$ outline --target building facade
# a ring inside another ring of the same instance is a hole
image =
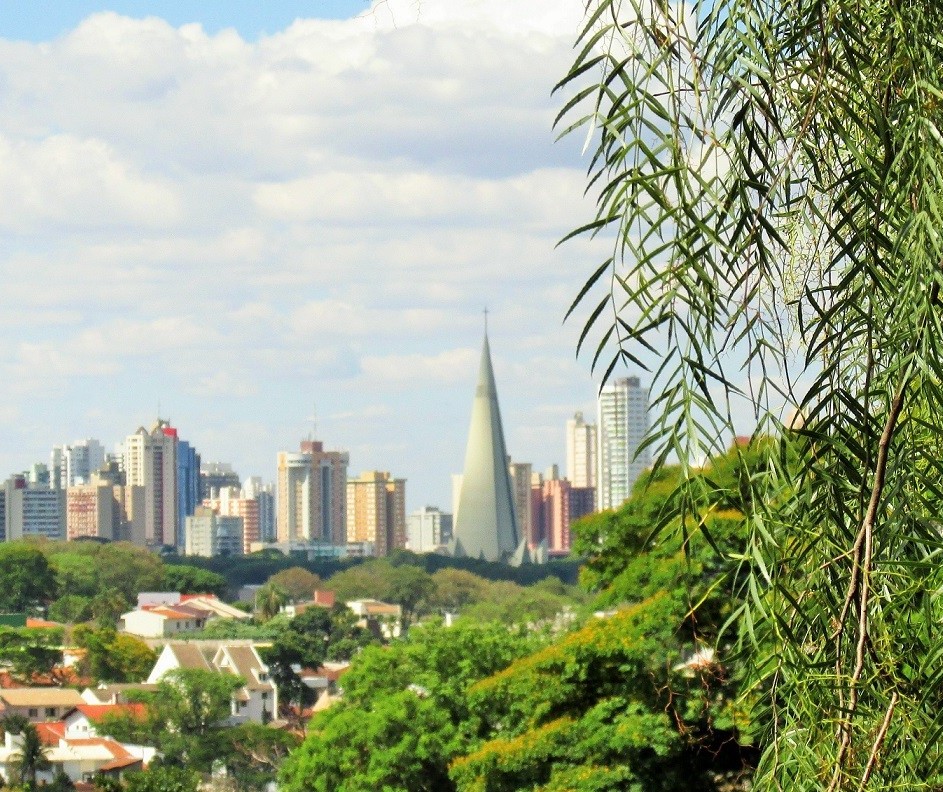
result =
[[[368,542],[373,544],[377,556],[385,556],[393,549],[406,548],[405,479],[394,479],[388,472],[370,471],[362,473],[360,477],[347,480],[347,522],[346,539],[348,543]]]
[[[54,488],[63,489],[80,484],[88,484],[91,480],[91,476],[103,466],[106,458],[105,449],[98,440],[90,438],[67,445],[54,447],[51,453],[50,478],[50,485]]]
[[[437,507],[426,506],[419,510],[411,513],[407,517],[407,537],[406,548],[416,553],[422,553],[434,551],[448,543],[452,536],[452,515],[440,511]]]
[[[243,519],[238,516],[222,516],[209,506],[198,506],[193,515],[186,518],[185,542],[185,555],[211,557],[222,555],[239,555],[243,553]]]
[[[585,423],[582,412],[576,412],[573,418],[567,421],[566,428],[566,477],[574,487],[595,487],[597,474],[597,436],[596,425]]]
[[[325,451],[320,441],[302,441],[300,452],[278,452],[278,461],[276,530],[278,542],[316,541],[331,544],[343,544],[346,536],[346,485],[349,454],[339,451]]]
[[[145,532],[145,543],[149,546],[177,546],[179,529],[177,433],[166,421],[158,420],[150,431],[142,427],[126,438],[123,457],[123,466],[128,486],[144,486]]]
[[[11,541],[31,536],[41,537],[53,540],[65,539],[65,503],[63,490],[50,489],[47,485],[32,484],[26,475],[13,475],[4,483],[4,517],[5,539]]]
[[[641,385],[638,377],[619,378],[601,388],[598,402],[597,506],[600,510],[617,508],[629,498],[633,485],[644,470],[651,465],[648,450],[640,450],[642,442],[648,431],[648,390]]]

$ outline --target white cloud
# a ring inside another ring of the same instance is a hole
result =
[[[583,241],[555,252],[556,240],[592,214],[582,194],[584,177],[571,145],[554,146],[551,123],[560,101],[549,93],[571,60],[580,3],[530,0],[381,0],[354,21],[303,20],[252,43],[229,30],[211,36],[196,24],[175,28],[159,18],[131,19],[108,12],[93,15],[59,39],[35,45],[0,41],[0,190],[10,197],[0,221],[0,316],[7,342],[0,354],[0,376],[20,399],[9,408],[38,416],[30,431],[41,438],[0,450],[0,464],[15,470],[34,460],[22,456],[94,429],[108,445],[147,418],[158,397],[205,453],[271,476],[277,446],[293,445],[316,403],[328,443],[372,450],[369,462],[409,477],[416,502],[433,502],[450,487],[442,465],[460,465],[485,305],[490,307],[493,344],[506,420],[530,420],[533,403],[584,403],[592,388],[585,365],[573,362],[574,328],[560,326],[569,300],[602,253]],[[516,453],[541,465],[563,455],[534,436]],[[245,427],[246,441],[227,436],[227,427]],[[385,464],[380,450],[401,448]]]

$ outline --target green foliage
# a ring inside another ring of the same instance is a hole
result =
[[[49,675],[62,660],[62,645],[63,633],[62,629],[9,628],[0,626],[0,662],[11,670],[14,676],[23,681],[25,685],[30,685],[34,675]]]
[[[92,599],[82,595],[66,593],[61,596],[50,605],[47,613],[49,620],[67,624],[79,623],[90,618],[92,614],[90,604]],[[62,587],[62,591],[69,591],[68,587]]]
[[[197,792],[200,784],[200,776],[191,769],[164,764],[151,766],[143,772],[131,773],[126,776],[124,788],[126,792]]]
[[[200,669],[176,669],[167,673],[161,680],[156,691],[128,691],[128,699],[146,704],[146,715],[144,719],[132,714],[110,716],[105,726],[114,737],[132,742],[141,742],[141,737],[146,735],[145,744],[156,745],[167,764],[182,764],[193,770],[209,773],[213,761],[222,757],[221,750],[226,729],[223,724],[230,717],[232,694],[246,682],[239,677]]]
[[[317,668],[326,660],[348,660],[362,648],[376,643],[374,636],[367,630],[357,625],[357,617],[345,606],[339,605],[331,609],[313,606],[307,608],[293,619],[282,622],[282,627],[274,637],[271,646],[262,650],[263,658],[270,669],[271,677],[278,687],[281,705],[286,708],[291,704],[310,704],[313,700],[313,693],[301,680],[292,667]]]
[[[29,543],[17,542],[0,543],[0,612],[22,613],[54,598],[57,590],[57,585],[53,571],[41,550]]]
[[[365,648],[344,678],[344,698],[335,706],[313,718],[305,743],[287,759],[280,775],[282,788],[288,792],[347,792],[370,789],[410,792],[445,792],[454,788],[447,774],[448,763],[465,750],[470,736],[463,729],[470,716],[465,690],[469,684],[505,666],[535,646],[535,638],[513,634],[502,626],[469,624],[447,628],[429,625],[415,626],[408,638],[385,648]]]
[[[581,628],[472,687],[469,706],[477,722],[475,731],[485,737],[482,743],[452,764],[451,775],[459,790],[491,790],[498,792],[559,789],[588,790],[716,790],[712,772],[743,767],[726,701],[714,669],[690,671],[682,661],[697,647],[685,626],[685,603],[663,592],[605,619],[594,619]],[[720,729],[720,718],[727,717],[728,725]]]
[[[147,644],[131,635],[119,633],[110,628],[95,628],[85,625],[78,625],[73,632],[73,638],[76,644],[86,650],[83,670],[97,682],[139,682],[146,678],[156,662],[157,655]]]
[[[227,581],[223,576],[213,572],[193,566],[183,565],[166,564],[163,568],[163,586],[164,590],[179,592],[183,594],[195,594],[210,593],[222,598],[227,590]]]
[[[266,582],[274,585],[284,592],[288,599],[293,602],[301,602],[310,601],[313,597],[314,592],[321,584],[321,578],[303,567],[295,566],[280,571],[271,576]]]
[[[725,489],[691,471],[733,433],[737,413],[754,415],[780,445],[762,472],[740,482],[749,541],[739,560],[744,600],[738,623],[766,729],[756,789],[932,789],[942,783],[940,637],[930,626],[939,620],[940,490],[943,388],[941,316],[943,192],[943,6],[939,2],[694,0],[690,3],[590,0],[576,61],[562,84],[574,94],[562,111],[572,128],[587,126],[592,188],[598,191],[598,214],[582,231],[609,236],[613,252],[590,277],[575,304],[590,300],[584,334],[607,371],[650,350],[654,364],[655,421],[649,442],[659,463],[673,453],[682,471],[661,523],[683,532],[704,528],[698,517]]]
[[[278,614],[281,607],[288,603],[288,598],[287,593],[276,584],[271,582],[266,582],[256,593],[255,604],[255,608],[257,616],[262,622],[272,618]]]
[[[32,723],[6,719],[5,730],[18,735],[18,743],[13,754],[12,773],[18,784],[30,789],[35,788],[37,773],[50,767],[46,748],[43,744],[36,728]]]
[[[224,759],[229,774],[238,780],[239,788],[243,790],[264,790],[266,785],[275,781],[278,769],[291,751],[300,745],[302,739],[289,731],[249,722],[228,728],[221,734],[221,755]]]

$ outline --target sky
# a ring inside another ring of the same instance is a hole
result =
[[[350,473],[379,469],[407,479],[407,507],[451,507],[451,476],[462,468],[487,306],[489,334],[508,450],[516,461],[565,465],[564,425],[577,409],[593,415],[597,382],[575,350],[582,316],[563,324],[568,305],[607,251],[585,240],[555,246],[570,229],[592,218],[580,138],[554,143],[553,119],[564,99],[550,93],[573,59],[582,3],[571,0],[343,0],[327,2],[76,2],[4,2],[0,9],[0,289],[0,476],[46,461],[53,446],[93,436],[110,448],[161,413],[209,461],[230,462],[240,474],[274,480],[276,454],[310,435],[350,454]]]

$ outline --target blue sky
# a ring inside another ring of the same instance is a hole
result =
[[[580,240],[556,248],[557,240],[592,216],[578,139],[555,144],[552,123],[562,99],[550,93],[571,62],[581,3],[570,0],[385,0],[305,4],[256,1],[205,3],[4,3],[0,12],[0,193],[8,197],[0,217],[0,477],[48,459],[52,446],[92,436],[111,448],[162,412],[208,461],[231,462],[241,474],[274,479],[276,455],[310,433],[351,455],[351,474],[378,468],[407,479],[407,507],[451,506],[451,474],[461,470],[487,304],[491,345],[509,454],[540,469],[564,462],[564,425],[577,409],[593,415],[596,386],[587,361],[574,357],[580,317],[564,325],[562,316],[585,279],[609,253],[607,242]],[[312,8],[322,15],[291,23]]]
[[[105,10],[132,17],[158,16],[176,27],[198,21],[208,33],[216,33],[225,28],[235,28],[244,39],[254,41],[261,35],[282,30],[298,18],[346,19],[369,9],[369,3],[362,0],[315,0],[311,2],[287,2],[283,0],[182,0],[175,2],[147,2],[140,0],[114,0],[105,4],[94,0],[5,0],[0,11],[0,37],[36,42],[54,39],[73,29],[90,14]]]

